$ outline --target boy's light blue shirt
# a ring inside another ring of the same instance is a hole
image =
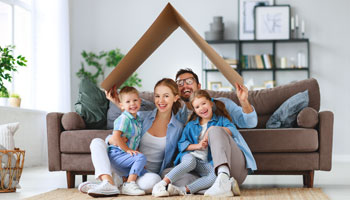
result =
[[[240,128],[252,128],[256,127],[257,123],[257,115],[254,108],[253,112],[249,113],[244,113],[241,107],[239,106],[231,100],[227,98],[219,97],[221,98],[213,98],[216,100],[222,101],[225,105],[226,108],[232,119],[232,122]],[[232,137],[242,151],[245,156],[246,160],[246,167],[251,170],[253,171],[257,169],[257,166],[254,158],[251,152],[249,147],[242,136],[237,129],[235,125],[234,127],[228,127],[232,133]],[[185,104],[182,109],[178,112],[176,116],[178,120],[184,123],[187,121],[188,117],[188,110]]]
[[[125,144],[131,149],[136,150],[139,146],[139,145],[141,138],[142,122],[139,116],[137,115],[136,114],[136,118],[130,113],[128,111],[124,111],[114,122],[114,126],[113,130],[116,131],[120,131],[122,132],[121,137],[126,137],[129,141]],[[109,145],[108,141],[110,137],[111,137],[113,133],[109,135],[108,135],[106,139],[106,142],[108,146],[108,149],[115,147],[116,146],[110,145]],[[116,147],[118,148],[123,151],[120,147]]]
[[[167,127],[166,140],[166,144],[164,156],[161,167],[159,173],[160,175],[164,169],[172,166],[172,163],[174,156],[177,152],[177,144],[181,136],[184,125],[178,120],[176,118],[174,114],[172,114],[170,121]],[[151,127],[155,119],[157,113],[157,109],[152,110],[154,111],[141,111],[138,113],[143,122],[141,137],[145,134],[147,130]]]

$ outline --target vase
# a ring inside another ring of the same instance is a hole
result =
[[[19,98],[10,97],[9,100],[9,105],[13,107],[20,107],[21,101],[21,99]]]

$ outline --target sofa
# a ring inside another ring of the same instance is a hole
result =
[[[254,107],[258,115],[258,124],[256,128],[252,129],[239,129],[242,135],[251,149],[256,160],[259,169],[252,174],[265,175],[303,175],[303,187],[313,188],[314,172],[316,170],[330,171],[332,164],[333,121],[334,117],[332,111],[320,111],[320,91],[318,83],[316,79],[308,79],[272,88],[255,91],[249,91],[249,101]],[[66,113],[60,113],[54,112],[47,115],[48,162],[49,167],[49,171],[66,171],[68,188],[75,188],[75,176],[81,174],[84,182],[88,175],[94,174],[94,168],[91,159],[89,145],[93,138],[105,138],[112,130],[96,130],[86,129],[80,116],[74,117],[65,117]],[[297,124],[291,128],[282,128],[266,129],[266,123],[270,117],[287,99],[296,94],[308,90],[309,98],[309,102],[308,107],[303,109],[298,115]],[[214,97],[227,97],[239,104],[237,97],[235,92],[228,92],[208,91]],[[148,100],[153,101],[153,94],[150,92],[141,92],[141,97]],[[302,112],[304,116],[299,116]]]

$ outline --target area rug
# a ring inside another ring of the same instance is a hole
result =
[[[232,197],[226,199],[243,200],[306,200],[329,200],[328,196],[319,188],[261,188],[257,189],[241,189],[241,196]],[[174,196],[163,198],[154,198],[150,195],[142,196],[128,196],[120,195],[116,197],[98,198],[94,198],[80,192],[76,189],[57,189],[52,191],[31,197],[25,200],[76,200],[95,199],[112,200],[125,200],[137,199],[141,200],[154,199],[165,199],[169,200],[184,199],[189,199],[193,200],[200,199],[215,199],[213,198],[207,198],[202,195],[180,196]]]

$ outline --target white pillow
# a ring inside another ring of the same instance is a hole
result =
[[[19,122],[14,122],[16,123],[12,123],[1,125],[0,126],[0,145],[4,146],[7,150],[14,150],[15,146],[14,137],[15,132],[18,130],[19,126]]]

